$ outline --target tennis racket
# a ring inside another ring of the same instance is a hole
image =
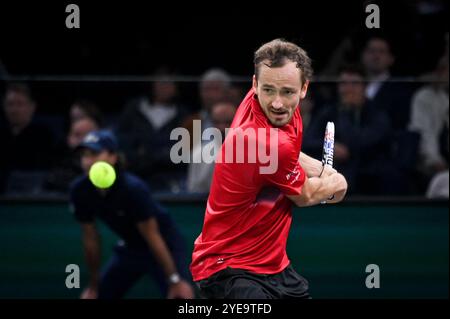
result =
[[[322,163],[324,166],[328,166],[332,167],[333,165],[334,146],[335,128],[334,122],[327,122],[324,139],[323,148],[322,159]],[[323,201],[320,203],[325,204],[326,202],[327,201]]]
[[[325,134],[324,139],[323,150],[322,159],[322,163],[324,166],[327,165],[331,167],[333,166],[334,144],[335,129],[334,122],[328,122],[326,126]]]

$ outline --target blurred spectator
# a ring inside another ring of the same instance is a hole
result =
[[[309,128],[305,133],[303,145],[303,150],[317,158],[321,157],[325,127],[328,121],[333,121],[336,127],[334,160],[336,168],[346,177],[349,184],[349,194],[368,194],[373,195],[394,194],[402,191],[402,185],[398,185],[401,178],[390,160],[390,148],[391,126],[389,119],[383,110],[373,107],[368,101],[365,94],[366,86],[364,81],[365,75],[360,67],[348,65],[342,68],[339,74],[338,91],[339,100],[337,104],[329,107],[323,107],[311,123]]]
[[[74,179],[74,178],[83,173],[78,156],[75,151],[77,147],[81,144],[84,138],[89,132],[99,130],[101,125],[94,118],[86,117],[80,117],[72,122],[71,127],[67,136],[65,145],[58,150],[61,157],[55,167],[51,169],[46,178],[44,185],[44,191],[49,192],[67,193],[69,189],[70,184]]]
[[[69,120],[70,124],[77,121],[81,119],[88,118],[93,119],[98,125],[103,126],[104,119],[103,115],[97,105],[89,100],[81,99],[76,101],[71,105],[69,113]]]
[[[211,107],[215,104],[226,99],[230,101],[230,97],[237,98],[239,94],[237,87],[235,91],[231,91],[231,78],[224,70],[217,68],[213,68],[208,70],[202,75],[199,87],[199,93],[201,104],[199,113],[191,115],[184,121],[183,126],[189,130],[191,138],[193,135],[193,120],[201,120],[201,125],[203,130],[212,126],[211,113]],[[190,142],[193,149],[196,145],[194,139]],[[237,102],[239,105],[240,101]]]
[[[52,165],[54,158],[54,138],[49,129],[34,122],[34,117],[36,109],[36,104],[32,97],[29,87],[24,84],[16,83],[9,85],[6,89],[3,105],[6,121],[6,125],[0,129],[0,144],[4,151],[0,157],[0,190],[11,192],[32,192],[38,189],[42,181],[42,171],[48,169]]]
[[[228,100],[236,107],[238,107],[245,96],[246,92],[246,91],[242,86],[237,84],[232,84],[228,91],[228,95],[227,100]]]
[[[230,127],[236,111],[235,103],[224,101],[223,102],[219,102],[213,105],[211,109],[211,118],[213,127],[214,127],[220,130],[222,136],[221,140],[214,139],[205,145],[198,144],[193,148],[191,162],[188,169],[187,188],[188,192],[205,193],[209,192],[214,168],[214,162],[210,163],[205,162],[202,158],[202,149],[213,149],[216,151],[215,156],[216,155],[225,137],[225,129]],[[201,163],[194,163],[193,158],[200,162]]]
[[[429,198],[437,198],[448,199],[449,197],[449,170],[446,170],[435,175],[431,181],[426,193],[426,197]]]
[[[419,168],[425,179],[425,185],[436,174],[448,169],[449,139],[449,78],[448,56],[443,56],[439,61],[434,72],[434,82],[421,88],[414,94],[411,107],[411,116],[410,129],[420,133],[420,157]]]
[[[218,102],[223,100],[228,97],[229,92],[231,85],[231,79],[229,75],[223,70],[219,69],[211,69],[204,73],[201,79],[200,88],[201,107],[202,119],[205,120],[209,119],[211,115],[211,110],[214,105]]]
[[[303,129],[306,131],[308,128],[312,118],[314,107],[314,101],[309,95],[302,100],[301,105],[301,113],[303,125]]]
[[[316,97],[316,89],[313,84],[309,86],[309,87],[307,96],[301,102],[300,106],[300,110],[302,118],[303,128],[303,129],[305,133],[308,129],[310,124],[313,119],[320,110],[317,106]]]
[[[82,141],[87,134],[92,131],[100,129],[101,126],[99,122],[95,121],[95,119],[87,117],[88,118],[82,118],[73,122],[70,129],[69,133],[67,137],[67,143],[68,149],[74,150]]]
[[[394,129],[402,130],[405,129],[409,120],[409,105],[411,96],[410,89],[403,83],[397,81],[393,81],[390,70],[395,60],[395,58],[391,51],[391,47],[387,40],[381,37],[371,37],[367,42],[362,54],[362,62],[368,76],[369,82],[366,88],[366,96],[371,102],[374,107],[385,110],[389,116]]]
[[[155,191],[171,191],[175,192],[179,190],[179,180],[186,175],[186,166],[182,164],[174,164],[170,158],[170,150],[173,144],[170,138],[170,134],[173,129],[180,126],[186,115],[185,107],[179,103],[179,94],[177,84],[170,80],[171,71],[163,69],[155,74],[160,76],[160,80],[153,82],[148,96],[143,96],[130,101],[126,106],[119,119],[116,130],[120,146],[124,152],[129,166],[129,170],[146,180]]]

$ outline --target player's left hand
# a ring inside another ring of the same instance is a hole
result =
[[[189,283],[184,280],[181,280],[181,281],[175,284],[170,285],[167,297],[169,299],[193,299],[194,297],[194,292],[192,287]]]
[[[323,168],[323,170],[320,176],[322,178],[329,176],[333,174],[337,173],[337,170],[336,170],[332,167],[328,165],[325,165]]]

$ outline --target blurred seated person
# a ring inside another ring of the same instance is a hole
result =
[[[303,130],[305,133],[308,129],[311,122],[318,112],[319,112],[319,108],[317,104],[316,98],[317,94],[316,92],[317,88],[310,84],[307,95],[302,101],[300,108],[301,115],[302,119]]]
[[[448,78],[449,74],[448,61],[448,56],[443,56],[439,61],[434,73],[434,82],[422,87],[414,94],[411,106],[411,115],[410,129],[420,134],[420,151],[419,170],[423,177],[426,186],[431,178],[438,173],[448,170],[449,164],[449,83]]]
[[[4,126],[0,128],[0,144],[4,151],[0,157],[0,192],[5,191],[7,187],[9,192],[33,192],[39,188],[42,181],[40,173],[50,168],[54,159],[54,149],[55,139],[48,127],[34,123],[34,117],[36,110],[36,104],[27,85],[20,83],[14,83],[7,86],[3,102],[3,109],[5,116],[6,122]]]
[[[390,147],[391,125],[389,119],[384,111],[373,107],[368,101],[365,94],[365,73],[361,67],[353,65],[343,66],[339,74],[339,81],[337,85],[339,100],[336,105],[322,107],[310,124],[309,128],[305,132],[303,144],[303,150],[317,158],[321,158],[325,128],[328,121],[333,121],[335,125],[335,138],[334,165],[347,179],[349,186],[349,193],[354,194],[375,195],[390,194],[403,191],[398,182],[400,178],[396,172],[394,165],[390,161]]]
[[[87,117],[81,117],[77,119],[74,119],[72,123],[66,139],[65,147],[60,149],[61,155],[59,161],[54,168],[49,171],[44,184],[44,191],[49,192],[68,193],[71,182],[79,175],[83,173],[78,156],[75,151],[82,142],[86,135],[92,131],[96,131],[100,129],[100,124],[95,118]]]
[[[214,155],[217,155],[225,137],[225,129],[230,127],[234,117],[236,110],[234,103],[226,101],[220,102],[213,105],[211,109],[211,119],[213,127],[219,129],[221,133],[221,140],[215,138],[207,144],[202,146],[202,143],[197,143],[192,152],[192,157],[188,168],[187,187],[188,192],[199,193],[205,193],[209,192],[214,169],[214,162],[206,162],[202,157],[202,153],[206,150],[214,150]]]
[[[70,124],[77,121],[81,119],[87,118],[91,119],[97,123],[98,125],[103,126],[104,124],[104,116],[98,107],[95,103],[89,100],[85,99],[80,99],[73,102],[70,107],[69,114],[69,120]]]
[[[395,62],[395,57],[392,52],[390,44],[387,39],[379,36],[369,38],[363,50],[361,58],[364,69],[368,77],[369,81],[366,87],[366,96],[374,107],[384,110],[388,115],[395,130],[402,130],[406,129],[409,119],[410,102],[412,91],[405,83],[390,81],[392,80],[391,69]]]
[[[190,136],[193,137],[193,120],[201,120],[201,125],[203,130],[207,128],[212,127],[211,112],[213,105],[224,100],[236,99],[237,105],[241,102],[237,99],[240,94],[239,88],[233,89],[231,86],[231,78],[226,71],[218,68],[212,68],[203,73],[200,80],[199,89],[200,107],[199,112],[187,117],[183,123],[183,127],[187,128],[190,133]],[[192,140],[191,143],[193,149],[196,141]]]
[[[236,107],[238,107],[244,98],[246,94],[246,88],[239,84],[232,84],[230,88],[228,90],[228,95],[226,98]]]
[[[143,178],[155,191],[179,191],[179,180],[186,176],[186,165],[172,163],[170,156],[170,151],[173,143],[170,139],[170,134],[173,129],[181,126],[182,121],[185,117],[186,111],[179,101],[179,93],[177,84],[169,78],[171,74],[168,70],[162,69],[155,74],[161,76],[158,81],[152,82],[148,94],[130,101],[126,106],[117,123],[116,130],[120,146],[126,157],[129,170]]]
[[[427,198],[434,199],[449,199],[449,170],[446,170],[436,174],[432,179],[427,189],[426,196]]]
[[[229,90],[231,86],[231,79],[229,75],[223,70],[219,69],[210,69],[203,74],[200,84],[199,91],[201,102],[200,118],[204,122],[203,127],[206,128],[212,126],[211,115],[211,111],[213,106],[218,102],[223,100],[227,98],[229,94]]]

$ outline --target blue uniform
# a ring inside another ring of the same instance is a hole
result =
[[[164,297],[167,292],[166,277],[149,247],[137,228],[137,223],[147,220],[152,217],[156,218],[161,233],[172,254],[178,271],[182,277],[189,280],[184,243],[180,233],[169,214],[157,203],[151,198],[151,194],[147,185],[137,177],[129,173],[119,172],[116,182],[105,194],[100,193],[92,184],[86,176],[80,177],[72,183],[70,191],[70,201],[76,219],[81,223],[93,223],[96,218],[101,220],[121,238],[111,259],[102,271],[98,294],[98,298],[121,298],[133,285],[139,279],[145,274],[150,274],[156,281]]]

